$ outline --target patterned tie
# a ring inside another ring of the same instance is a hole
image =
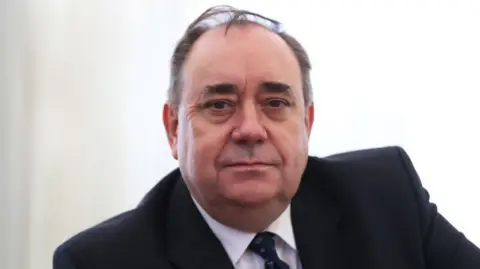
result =
[[[265,261],[265,269],[289,269],[288,265],[280,259],[275,249],[274,234],[269,232],[264,232],[257,234],[250,244],[249,249],[258,255],[262,257]]]

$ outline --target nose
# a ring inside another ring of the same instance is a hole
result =
[[[232,133],[232,138],[236,143],[252,145],[263,143],[267,138],[267,132],[264,126],[261,121],[261,112],[258,112],[256,106],[253,104],[244,104],[241,110],[238,111],[236,122],[234,129]]]

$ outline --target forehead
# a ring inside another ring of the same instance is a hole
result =
[[[193,95],[207,85],[215,83],[234,83],[240,88],[254,88],[266,81],[280,82],[289,85],[296,94],[302,95],[301,88],[301,74],[299,65],[293,52],[282,38],[259,25],[249,24],[247,25],[234,25],[226,32],[225,26],[220,27],[207,31],[194,44],[185,63],[182,75],[184,90]]]

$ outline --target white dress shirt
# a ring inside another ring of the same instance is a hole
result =
[[[232,263],[236,269],[265,269],[265,261],[261,257],[247,249],[250,243],[256,235],[255,233],[247,233],[227,226],[215,220],[193,199],[193,200],[204,219],[214,233],[222,244],[228,255]],[[274,237],[276,250],[280,259],[289,265],[290,269],[301,269],[300,260],[297,253],[296,246],[290,214],[290,206],[288,206],[281,216],[270,225],[266,230],[278,235]]]

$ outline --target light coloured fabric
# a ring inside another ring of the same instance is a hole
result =
[[[261,257],[247,249],[250,243],[256,235],[255,233],[247,233],[227,226],[213,219],[199,204],[195,199],[193,199],[195,204],[206,222],[222,244],[228,255],[232,263],[236,269],[265,269],[265,262]],[[301,264],[297,252],[290,212],[290,206],[265,230],[278,235],[274,237],[276,250],[281,260],[282,260],[290,266],[290,269],[301,269]]]

